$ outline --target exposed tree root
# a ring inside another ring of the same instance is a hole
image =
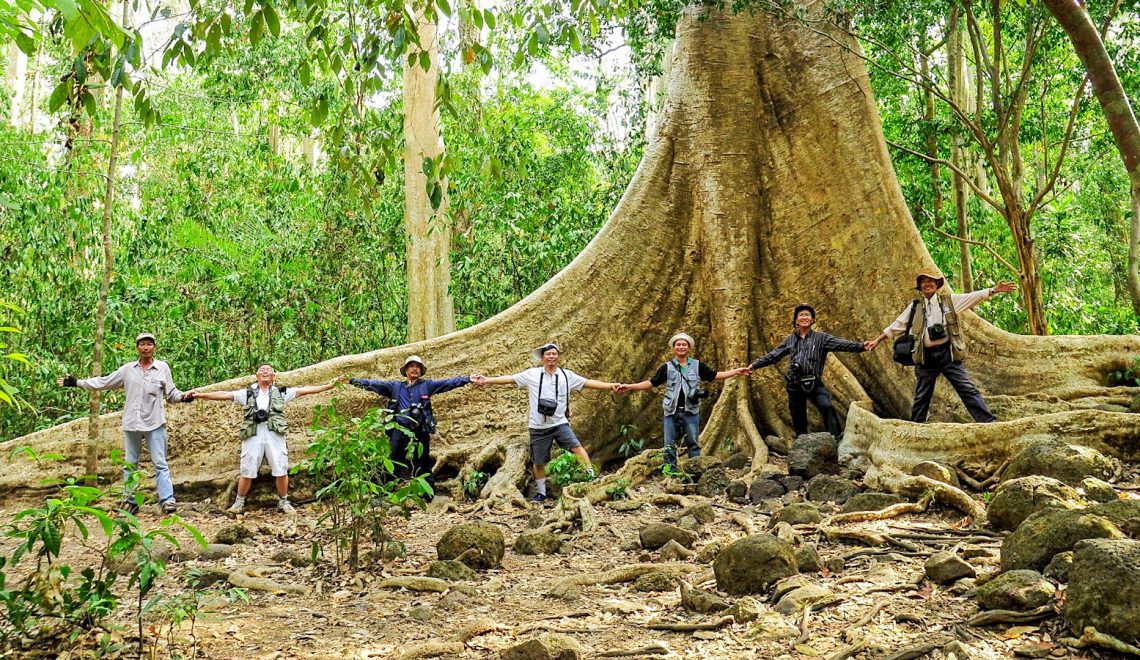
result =
[[[383,580],[374,584],[373,587],[380,589],[405,589],[410,591],[423,592],[435,592],[440,593],[445,592],[450,588],[450,584],[444,580],[435,578],[415,576],[402,576]]]
[[[551,514],[539,529],[552,532],[569,530],[577,526],[582,534],[590,534],[598,528],[598,522],[596,513],[588,498],[584,497],[574,497],[565,492],[558,502]]]
[[[645,625],[645,629],[677,632],[688,632],[717,630],[735,622],[732,616],[725,616],[711,622],[705,623],[696,623],[692,624],[680,623],[652,622]]]
[[[465,645],[458,641],[430,641],[409,647],[396,656],[400,660],[415,660],[420,658],[451,657],[462,655],[465,650]],[[386,653],[380,653],[376,655],[365,655],[365,657],[383,657]]]
[[[605,475],[598,479],[588,484],[586,496],[592,504],[598,504],[611,498],[607,489],[617,485],[624,480],[628,482],[627,489],[639,485],[649,480],[653,475],[658,474],[662,463],[661,451],[656,449],[648,449],[626,461],[617,472]]]
[[[1062,637],[1059,641],[1063,644],[1077,648],[1084,648],[1095,646],[1112,650],[1125,654],[1140,656],[1140,647],[1129,644],[1113,636],[1099,632],[1092,626],[1084,628],[1081,638]]]
[[[1027,612],[1021,612],[1009,610],[991,610],[980,612],[964,621],[965,625],[978,627],[1006,623],[1024,623],[1036,621],[1051,617],[1056,614],[1053,604],[1049,604]]]
[[[226,580],[233,586],[250,590],[264,591],[277,594],[284,593],[309,594],[310,588],[305,586],[279,583],[268,579],[263,576],[278,571],[276,567],[243,567],[231,572]]]
[[[710,415],[709,420],[701,435],[701,442],[704,452],[710,454],[726,454],[738,451],[744,452],[752,457],[751,472],[758,472],[768,461],[768,450],[762,435],[757,427],[751,404],[749,381],[744,378],[735,378],[727,381]]]
[[[488,633],[504,629],[505,628],[489,618],[481,617],[469,623],[461,630],[457,636],[458,640],[465,643],[478,636]]]
[[[594,657],[603,658],[613,658],[634,657],[648,655],[666,655],[670,653],[669,648],[661,644],[655,644],[635,649],[606,651],[598,654]]]
[[[871,622],[877,614],[889,604],[887,600],[877,600],[872,606],[859,620],[852,624],[849,630],[857,629]]]
[[[887,656],[882,660],[913,660],[924,656],[944,646],[952,640],[949,638],[939,638],[938,640],[931,642],[907,647]]]
[[[892,535],[859,529],[848,529],[826,526],[821,526],[819,530],[830,542],[845,541],[850,541],[874,547],[889,544],[913,552],[918,552],[919,548],[913,544],[896,538]]]
[[[901,503],[889,506],[881,510],[875,511],[861,511],[835,515],[823,521],[822,525],[827,526],[860,522],[884,520],[912,513],[920,513],[925,511],[933,499],[934,495],[929,493],[922,496],[917,503]]]
[[[753,522],[745,515],[741,513],[734,513],[731,517],[732,521],[743,529],[746,535],[751,536],[757,533]]]
[[[864,476],[864,481],[868,486],[911,497],[925,497],[928,492],[932,492],[935,500],[941,503],[954,508],[973,518],[976,523],[981,524],[985,519],[985,507],[959,488],[925,477],[908,475],[895,468],[873,465]]]
[[[857,655],[863,651],[868,647],[868,643],[864,640],[859,640],[849,646],[843,648],[827,657],[827,660],[846,660]]]

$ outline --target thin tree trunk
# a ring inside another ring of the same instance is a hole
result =
[[[27,57],[14,42],[9,45],[8,52],[8,65],[6,76],[8,87],[11,91],[11,96],[9,110],[9,121],[12,126],[19,126],[24,102],[27,83]]]
[[[959,286],[963,292],[971,292],[975,288],[973,278],[969,239],[967,208],[970,196],[969,188],[963,177],[952,171],[952,194],[957,224],[957,236],[963,240],[959,241],[960,263]],[[969,95],[966,86],[964,47],[959,19],[959,9],[956,4],[951,10],[948,25],[948,58],[950,95],[954,103],[965,109],[969,103]],[[951,139],[951,162],[958,171],[966,171],[964,150],[961,136],[955,133]]]
[[[1140,219],[1140,128],[1127,95],[1121,84],[1099,32],[1085,8],[1073,0],[1044,0],[1044,3],[1066,32],[1077,54],[1087,71],[1130,180],[1133,215],[1129,240],[1128,285],[1135,315],[1140,315]]]
[[[924,110],[923,117],[926,127],[926,134],[925,145],[930,172],[933,197],[933,212],[935,225],[941,227],[943,223],[942,213],[944,206],[941,185],[941,164],[935,161],[938,157],[938,136],[934,127],[935,113],[935,101],[933,89],[934,82],[931,75],[930,58],[931,53],[927,51],[926,39],[924,35],[920,40],[920,73],[925,84],[922,90],[924,101]]]
[[[413,341],[435,337],[454,331],[453,301],[449,292],[450,276],[450,228],[446,222],[448,206],[446,177],[438,176],[434,181],[442,188],[438,207],[433,208],[428,189],[429,180],[423,171],[427,158],[433,159],[438,169],[444,150],[435,93],[439,69],[438,56],[437,25],[421,16],[419,20],[420,44],[429,55],[430,65],[426,72],[419,63],[419,50],[411,47],[405,67],[404,105],[405,161],[405,224],[408,283],[408,340]]]
[[[104,266],[96,312],[93,365],[91,371],[94,377],[102,374],[103,355],[107,302],[113,269],[112,223],[118,163],[117,158],[117,149],[119,145],[123,87],[118,86],[115,93],[115,105],[112,123],[112,132],[103,203],[103,217],[102,238],[104,258]],[[100,391],[90,392],[88,423],[88,441],[86,461],[86,472],[89,484],[94,486],[98,469],[98,450]],[[122,25],[127,25],[129,2],[123,1]]]
[[[1007,220],[1018,255],[1019,263],[1019,286],[1022,296],[1023,304],[1027,317],[1027,328],[1030,333],[1037,335],[1048,335],[1048,327],[1043,304],[1043,283],[1040,276],[1039,262],[1029,220],[1020,205],[1011,204],[1006,208]]]

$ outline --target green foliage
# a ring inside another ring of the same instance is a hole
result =
[[[9,383],[6,377],[9,366],[15,363],[28,367],[32,366],[26,355],[18,352],[11,352],[0,355],[0,403],[19,408],[27,404],[18,394],[18,391]],[[12,315],[22,313],[21,309],[16,305],[0,300],[0,324],[0,353],[8,347],[4,339],[6,335],[20,333],[20,329],[11,323],[7,318]]]
[[[368,540],[382,551],[384,545],[392,542],[385,528],[388,517],[395,514],[410,517],[413,507],[424,508],[424,499],[434,493],[423,475],[407,480],[396,477],[398,463],[391,454],[388,432],[400,428],[388,409],[375,408],[361,417],[345,418],[336,413],[335,404],[329,406],[317,406],[313,422],[314,438],[307,450],[308,460],[293,471],[306,471],[314,480],[317,487],[316,499],[326,510],[317,520],[329,532],[336,551],[337,567],[354,573],[360,568],[361,546]]]
[[[546,466],[547,477],[556,485],[564,487],[574,483],[586,482],[592,480],[586,469],[571,452],[558,450],[557,454]]]
[[[619,429],[619,436],[622,441],[618,449],[619,454],[627,458],[640,453],[644,450],[646,439],[640,435],[636,426],[624,424]]]
[[[165,571],[165,563],[152,552],[159,538],[178,546],[169,529],[177,525],[187,530],[203,548],[206,543],[199,532],[176,516],[165,517],[158,528],[145,530],[136,516],[123,512],[113,516],[102,503],[117,500],[108,490],[80,485],[74,477],[59,483],[58,492],[41,506],[20,510],[4,528],[3,535],[16,542],[9,553],[0,557],[0,651],[32,647],[49,648],[52,643],[73,643],[80,637],[95,632],[121,606],[124,596],[115,586],[120,576],[127,576],[126,588],[135,594],[141,639],[141,620],[147,610],[161,601],[161,596],[150,596],[156,581]],[[84,554],[95,562],[77,570],[59,560],[65,547],[76,542],[91,548],[89,541],[96,541],[88,527],[94,522],[102,531],[102,546],[92,555]],[[35,565],[20,571],[27,574],[16,584],[8,584],[8,574],[30,557]],[[36,462],[59,459],[24,448],[14,451],[10,457],[25,456]]]
[[[1109,383],[1113,385],[1130,386],[1135,386],[1140,385],[1140,354],[1133,357],[1127,368],[1113,371],[1108,374]]]
[[[490,475],[478,470],[474,470],[468,476],[463,485],[464,493],[468,499],[476,499],[481,490],[488,480]]]
[[[195,633],[195,625],[204,612],[222,603],[249,603],[249,598],[246,589],[215,585],[205,589],[191,589],[157,601],[147,612],[148,618],[157,630],[159,636],[165,637],[168,649],[178,648],[179,642],[178,636],[185,633],[191,641],[191,646],[185,657],[193,658],[198,656],[198,639]],[[192,568],[188,573],[188,581],[193,583],[198,570]],[[183,631],[183,625],[189,622],[189,631]]]
[[[607,487],[605,491],[610,500],[615,501],[630,498],[627,490],[631,483],[629,479],[623,478],[619,478],[615,484]]]

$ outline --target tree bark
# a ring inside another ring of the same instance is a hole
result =
[[[926,125],[926,134],[925,145],[931,179],[931,186],[933,197],[933,217],[935,226],[942,227],[944,219],[942,216],[944,205],[941,184],[941,165],[935,160],[939,158],[938,149],[938,134],[934,127],[935,113],[935,99],[932,87],[934,83],[931,74],[930,57],[934,51],[928,52],[925,35],[920,38],[919,46],[920,74],[925,84],[922,89],[918,90],[923,96],[924,101],[923,118]]]
[[[1121,84],[1099,32],[1085,8],[1073,0],[1043,0],[1046,6],[1068,35],[1074,49],[1087,71],[1129,177],[1133,216],[1129,241],[1128,286],[1135,315],[1140,316],[1140,220],[1140,128],[1127,95]]]
[[[442,175],[436,179],[442,191],[438,208],[433,208],[427,188],[429,181],[424,172],[425,159],[430,158],[437,162],[444,150],[435,93],[439,69],[437,25],[421,16],[419,22],[421,48],[430,56],[430,67],[425,71],[419,64],[419,49],[410,46],[404,76],[405,192],[405,223],[408,294],[408,340],[415,341],[436,337],[454,331],[453,301],[449,291],[450,279],[450,229],[447,219],[447,180]]]
[[[7,85],[11,92],[9,111],[9,121],[12,126],[19,126],[23,108],[27,78],[27,57],[14,42],[8,45],[7,53],[8,65],[6,72]]]
[[[964,48],[959,17],[959,9],[956,5],[952,7],[948,23],[948,36],[947,40],[950,96],[952,101],[961,108],[969,108],[969,96],[966,82],[968,78],[964,69],[965,65]],[[960,267],[959,278],[963,292],[972,292],[975,288],[973,279],[971,255],[967,241],[970,239],[967,210],[970,194],[968,185],[961,175],[952,171],[952,194],[956,217],[957,235],[959,239]],[[967,171],[963,141],[960,135],[956,134],[951,137],[951,162],[958,171]]]
[[[118,166],[117,150],[119,146],[123,89],[122,85],[115,89],[115,104],[112,122],[112,130],[104,193],[102,237],[104,264],[96,311],[93,364],[91,371],[93,377],[102,375],[103,352],[105,341],[105,322],[109,288],[114,266],[112,236],[113,214]],[[98,472],[100,405],[100,391],[92,390],[89,397],[88,426],[85,474],[90,485],[94,485]],[[122,15],[123,26],[127,23],[129,3],[124,0]]]
[[[678,23],[676,60],[659,128],[615,213],[585,250],[556,276],[510,309],[473,327],[425,342],[339,358],[280,375],[286,382],[321,382],[335,375],[392,376],[413,348],[437,377],[476,372],[499,376],[531,366],[528,350],[550,339],[562,344],[564,367],[597,379],[628,382],[643,379],[668,357],[667,337],[680,330],[695,337],[697,358],[721,369],[742,365],[781,342],[791,330],[791,309],[801,301],[815,304],[820,329],[849,339],[871,338],[896,317],[912,297],[915,271],[934,268],[895,179],[863,61],[835,43],[846,38],[761,14],[729,15],[692,9]],[[907,468],[916,455],[986,464],[1036,436],[1063,432],[1121,453],[1136,451],[1140,416],[1094,410],[1099,403],[1128,403],[1140,388],[1105,386],[1105,372],[1123,367],[1140,348],[1139,337],[1033,337],[1010,335],[969,312],[960,315],[972,374],[1002,423],[990,425],[940,423],[919,425],[897,419],[908,417],[914,389],[914,373],[893,363],[889,350],[829,356],[823,378],[848,426],[843,444],[845,457]],[[527,479],[526,395],[513,387],[468,388],[441,396],[433,404],[440,431],[432,446],[440,481],[479,470],[492,476],[480,494],[493,503],[517,502]],[[757,470],[768,460],[761,433],[791,433],[782,370],[772,368],[724,382],[709,405],[700,443],[706,453],[749,452]],[[233,469],[233,457],[216,450],[216,438],[232,432],[232,414],[217,407],[183,406],[170,410],[172,446],[179,446],[178,487],[195,495],[215,494]],[[644,392],[621,396],[592,391],[574,396],[572,424],[594,459],[603,464],[619,457],[619,426],[630,423],[654,445],[661,441],[661,393]],[[378,404],[375,397],[355,389],[300,399],[288,408],[290,446],[300,456],[311,437],[312,408],[334,398],[342,414],[357,415]],[[931,419],[958,423],[969,419],[953,390],[941,386],[936,392]],[[60,442],[76,429],[73,423],[21,439],[36,450],[67,452]],[[0,488],[34,485],[44,473],[33,466],[0,474]],[[647,473],[653,468],[643,454],[626,463]],[[209,389],[235,389],[244,383],[237,378]]]

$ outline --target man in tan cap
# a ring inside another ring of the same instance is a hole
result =
[[[674,357],[660,366],[651,378],[637,383],[620,385],[618,391],[623,392],[647,390],[664,384],[664,443],[665,473],[671,475],[677,474],[677,442],[680,438],[688,457],[692,458],[701,454],[698,440],[700,403],[709,393],[700,386],[701,381],[718,381],[750,372],[746,367],[723,371],[719,371],[689,356],[696,343],[687,333],[677,333],[670,338],[669,343]]]
[[[124,389],[125,401],[122,417],[125,452],[124,479],[128,479],[132,471],[137,470],[142,442],[146,441],[155,474],[159,507],[165,513],[176,513],[176,505],[171,474],[166,460],[168,439],[164,406],[164,402],[188,402],[193,400],[175,387],[169,365],[164,361],[154,359],[156,341],[153,334],[144,331],[136,337],[137,360],[123,365],[107,376],[78,379],[71,375],[58,379],[56,384],[66,387],[77,387],[89,390],[103,390]],[[129,488],[124,493],[123,509],[133,514],[138,512],[138,504]]]
[[[912,357],[916,374],[916,388],[910,421],[924,423],[927,419],[937,377],[943,374],[955,389],[972,418],[979,423],[996,421],[980,392],[961,363],[967,353],[958,315],[999,294],[1016,290],[1016,286],[1009,282],[1000,282],[993,287],[969,293],[953,294],[940,290],[945,282],[944,277],[921,271],[916,278],[915,288],[919,293],[882,334],[870,343],[871,350],[884,340],[905,334],[913,337]]]
[[[349,384],[389,398],[389,409],[395,416],[399,424],[413,433],[415,442],[410,442],[404,431],[394,428],[389,431],[392,458],[409,466],[412,478],[422,476],[434,490],[433,464],[430,459],[430,439],[437,429],[431,403],[433,395],[453,390],[471,383],[476,376],[463,376],[442,380],[427,380],[421,378],[426,372],[425,362],[417,355],[411,355],[404,362],[400,370],[406,381],[392,381],[361,379],[350,379]]]

